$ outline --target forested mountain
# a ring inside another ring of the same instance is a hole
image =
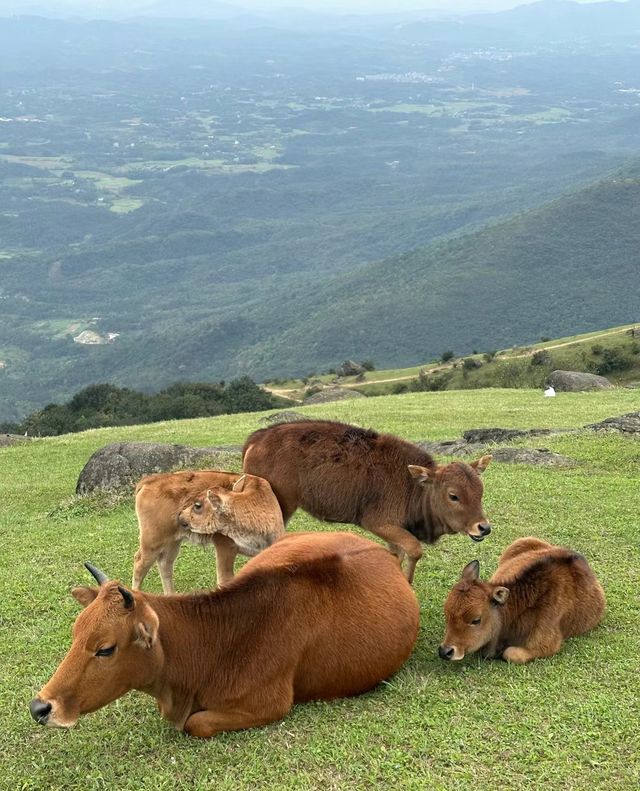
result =
[[[457,20],[314,19],[240,16],[211,21],[140,19],[119,22],[21,17],[0,20],[0,417],[11,420],[98,381],[151,390],[182,380],[216,381],[246,374],[255,379],[327,367],[352,354],[385,365],[416,363],[453,346],[459,353],[634,320],[633,292],[628,283],[637,260],[636,173],[626,163],[640,156],[639,53],[625,38],[522,42],[505,15]],[[500,46],[468,44],[468,30],[489,43],[488,28],[504,37]]]

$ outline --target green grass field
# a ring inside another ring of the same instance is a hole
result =
[[[261,729],[225,734],[207,742],[188,739],[159,718],[152,699],[135,692],[64,731],[40,728],[29,718],[28,701],[50,676],[70,644],[70,629],[79,608],[68,592],[75,585],[91,582],[81,564],[88,559],[129,584],[137,533],[131,498],[73,498],[77,476],[92,451],[112,441],[157,440],[203,445],[237,443],[260,424],[256,413],[215,418],[92,431],[0,450],[0,530],[4,540],[0,566],[0,689],[2,789],[286,789],[570,789],[639,788],[640,772],[636,744],[639,717],[638,658],[640,651],[640,546],[638,542],[638,476],[640,444],[627,436],[578,433],[531,441],[576,458],[578,466],[564,470],[493,464],[485,472],[485,508],[495,528],[491,536],[478,547],[463,536],[448,537],[426,550],[416,574],[415,589],[421,604],[421,632],[414,654],[397,676],[360,698],[296,706],[285,720]],[[435,652],[443,634],[442,602],[466,562],[478,557],[485,574],[492,572],[500,552],[515,538],[530,533],[585,553],[607,592],[608,608],[603,624],[589,635],[569,641],[558,656],[522,667],[470,657],[455,666],[440,661]],[[573,427],[638,408],[638,393],[623,389],[590,394],[564,394],[545,400],[538,391],[512,390],[447,391],[365,399],[305,408],[305,413],[355,422],[411,438],[452,438],[473,427]],[[176,587],[182,591],[210,586],[214,581],[213,557],[196,547],[184,547],[176,565]],[[327,528],[301,512],[292,519],[292,530]],[[160,591],[158,572],[150,572],[146,588]]]

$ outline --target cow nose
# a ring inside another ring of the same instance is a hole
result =
[[[454,654],[454,649],[453,647],[441,645],[438,650],[439,655],[441,659],[447,660],[451,660]]]
[[[491,532],[491,525],[487,523],[480,523],[478,526],[480,533],[483,537],[489,535]]]
[[[31,715],[36,722],[43,725],[46,724],[47,720],[52,708],[51,703],[42,701],[38,698],[34,698],[30,703],[30,711]]]

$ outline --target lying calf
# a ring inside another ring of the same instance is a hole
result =
[[[233,577],[235,559],[238,552],[249,555],[255,555],[285,533],[281,509],[269,483],[258,476],[220,471],[203,470],[159,474],[145,477],[137,484],[135,504],[139,527],[140,543],[134,559],[133,588],[138,590],[152,565],[157,562],[165,594],[173,592],[173,566],[183,541],[214,545],[216,552],[217,581],[220,585]],[[207,488],[217,491],[217,503],[221,506],[215,513],[211,511],[208,529],[205,534],[191,531],[185,519],[180,520],[180,515],[190,509],[195,515],[197,508],[204,508]]]
[[[592,570],[582,556],[565,548],[554,546],[536,538],[530,537],[517,540],[502,554],[496,572],[488,583],[479,579],[479,561],[473,561],[464,568],[461,579],[452,589],[445,603],[446,632],[443,644],[439,648],[440,657],[447,660],[460,660],[467,654],[480,650],[489,658],[501,656],[508,661],[523,664],[535,658],[550,656],[558,652],[565,639],[584,633],[599,623],[605,608],[604,593]]]
[[[128,590],[88,565],[101,587],[79,587],[72,594],[85,608],[74,623],[72,647],[53,676],[31,703],[30,711],[37,723],[63,727],[73,726],[81,714],[94,711],[135,688],[156,697],[162,716],[192,736],[209,737],[221,732],[259,726],[282,718],[295,702],[355,695],[367,691],[397,671],[411,653],[418,635],[419,604],[397,561],[387,550],[361,537],[345,533],[288,534],[252,560],[225,586],[215,591],[177,596],[158,596]]]

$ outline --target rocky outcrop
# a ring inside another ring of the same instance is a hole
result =
[[[531,429],[527,430],[496,428],[469,429],[463,433],[464,440],[469,443],[501,443],[510,441],[514,439],[526,438],[533,436],[542,436],[560,432],[562,430],[542,429]]]
[[[611,389],[615,386],[605,377],[594,374],[581,372],[556,370],[551,373],[545,382],[546,386],[551,386],[558,392],[575,392],[607,389]]]
[[[89,459],[80,474],[76,488],[76,494],[85,495],[97,490],[108,491],[130,488],[144,475],[192,467],[222,469],[239,462],[241,446],[230,446],[195,448],[183,445],[155,443],[132,442],[110,444],[96,451]]]
[[[626,434],[636,435],[640,436],[640,412],[631,412],[619,416],[607,418],[601,422],[587,425],[585,428],[595,431],[613,431]]]
[[[336,374],[343,377],[350,376],[356,376],[360,374],[364,374],[366,370],[362,365],[352,360],[345,360],[336,370]]]
[[[282,423],[286,423],[306,421],[310,420],[310,418],[302,414],[288,410],[284,410],[264,417],[260,419],[260,423],[271,425]]]
[[[314,404],[318,404],[354,398],[365,398],[364,394],[350,388],[332,387],[327,387],[307,398],[304,403],[309,405]]]
[[[504,447],[490,450],[494,461],[505,463],[566,467],[574,466],[577,462],[575,460],[544,448],[522,448]]]

